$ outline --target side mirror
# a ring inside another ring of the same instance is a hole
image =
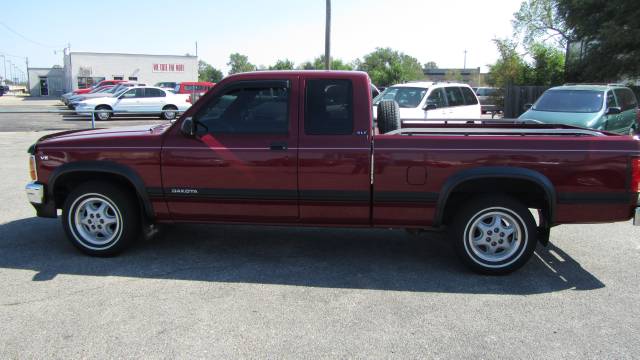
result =
[[[613,115],[620,114],[622,111],[623,110],[619,107],[611,107],[607,108],[605,115]]]
[[[528,103],[524,105],[524,109],[525,111],[531,109],[533,105],[534,104]]]
[[[181,128],[181,132],[186,136],[190,137],[194,137],[195,135],[197,126],[192,117],[187,117],[182,121]]]
[[[427,111],[429,110],[433,110],[437,109],[437,105],[435,104],[428,104],[424,106],[423,110]]]

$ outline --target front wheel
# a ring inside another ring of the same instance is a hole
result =
[[[177,108],[173,106],[167,106],[163,108],[163,112],[161,116],[162,119],[168,120],[172,120],[176,118],[177,116]]]
[[[68,238],[75,247],[87,254],[95,256],[110,256],[119,253],[132,243],[140,235],[140,213],[139,208],[134,200],[135,196],[125,191],[121,188],[104,182],[87,182],[77,187],[68,195],[63,208],[62,223]]]
[[[477,272],[492,275],[506,274],[516,270],[523,266],[533,254],[537,241],[537,230],[534,218],[529,210],[515,199],[502,195],[491,195],[478,197],[465,204],[463,209],[456,215],[452,224],[451,233],[457,253],[465,265]]]

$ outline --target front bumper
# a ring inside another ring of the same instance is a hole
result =
[[[45,192],[45,185],[35,182],[30,182],[25,186],[25,190],[28,200],[31,204],[36,210],[37,216],[42,217],[54,218],[57,217],[57,211],[54,202],[49,199],[46,199]]]
[[[26,185],[25,189],[28,199],[30,203],[36,205],[40,205],[44,203],[44,185],[40,184],[36,182],[31,182]]]

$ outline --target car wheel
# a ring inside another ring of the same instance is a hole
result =
[[[523,266],[533,254],[537,241],[537,230],[534,218],[531,213],[526,207],[516,200],[507,196],[496,194],[497,195],[477,197],[464,205],[459,213],[455,215],[451,229],[451,235],[457,252],[463,263],[475,272],[491,275],[497,275],[506,274],[516,270]]]
[[[400,110],[399,106],[397,102],[393,100],[383,100],[378,103],[377,110],[377,125],[381,135],[401,128]]]
[[[119,253],[137,239],[140,233],[140,212],[134,196],[118,187],[107,183],[99,182],[87,182],[75,188],[68,196],[63,207],[62,222],[68,238],[74,246],[84,253],[94,256],[110,256]]]
[[[106,121],[110,119],[112,115],[112,111],[110,107],[106,106],[99,106],[95,108],[96,112],[95,115],[97,119],[102,121]]]
[[[163,109],[163,114],[162,112],[161,118],[165,119],[166,120],[172,120],[176,118],[177,114],[177,108],[174,106],[165,106]]]

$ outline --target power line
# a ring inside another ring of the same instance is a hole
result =
[[[18,36],[27,41],[40,46],[54,49],[58,49],[62,46],[57,46],[47,45],[36,41],[29,38],[25,36],[13,29],[3,22],[0,22],[0,26],[1,25],[14,34]]]

